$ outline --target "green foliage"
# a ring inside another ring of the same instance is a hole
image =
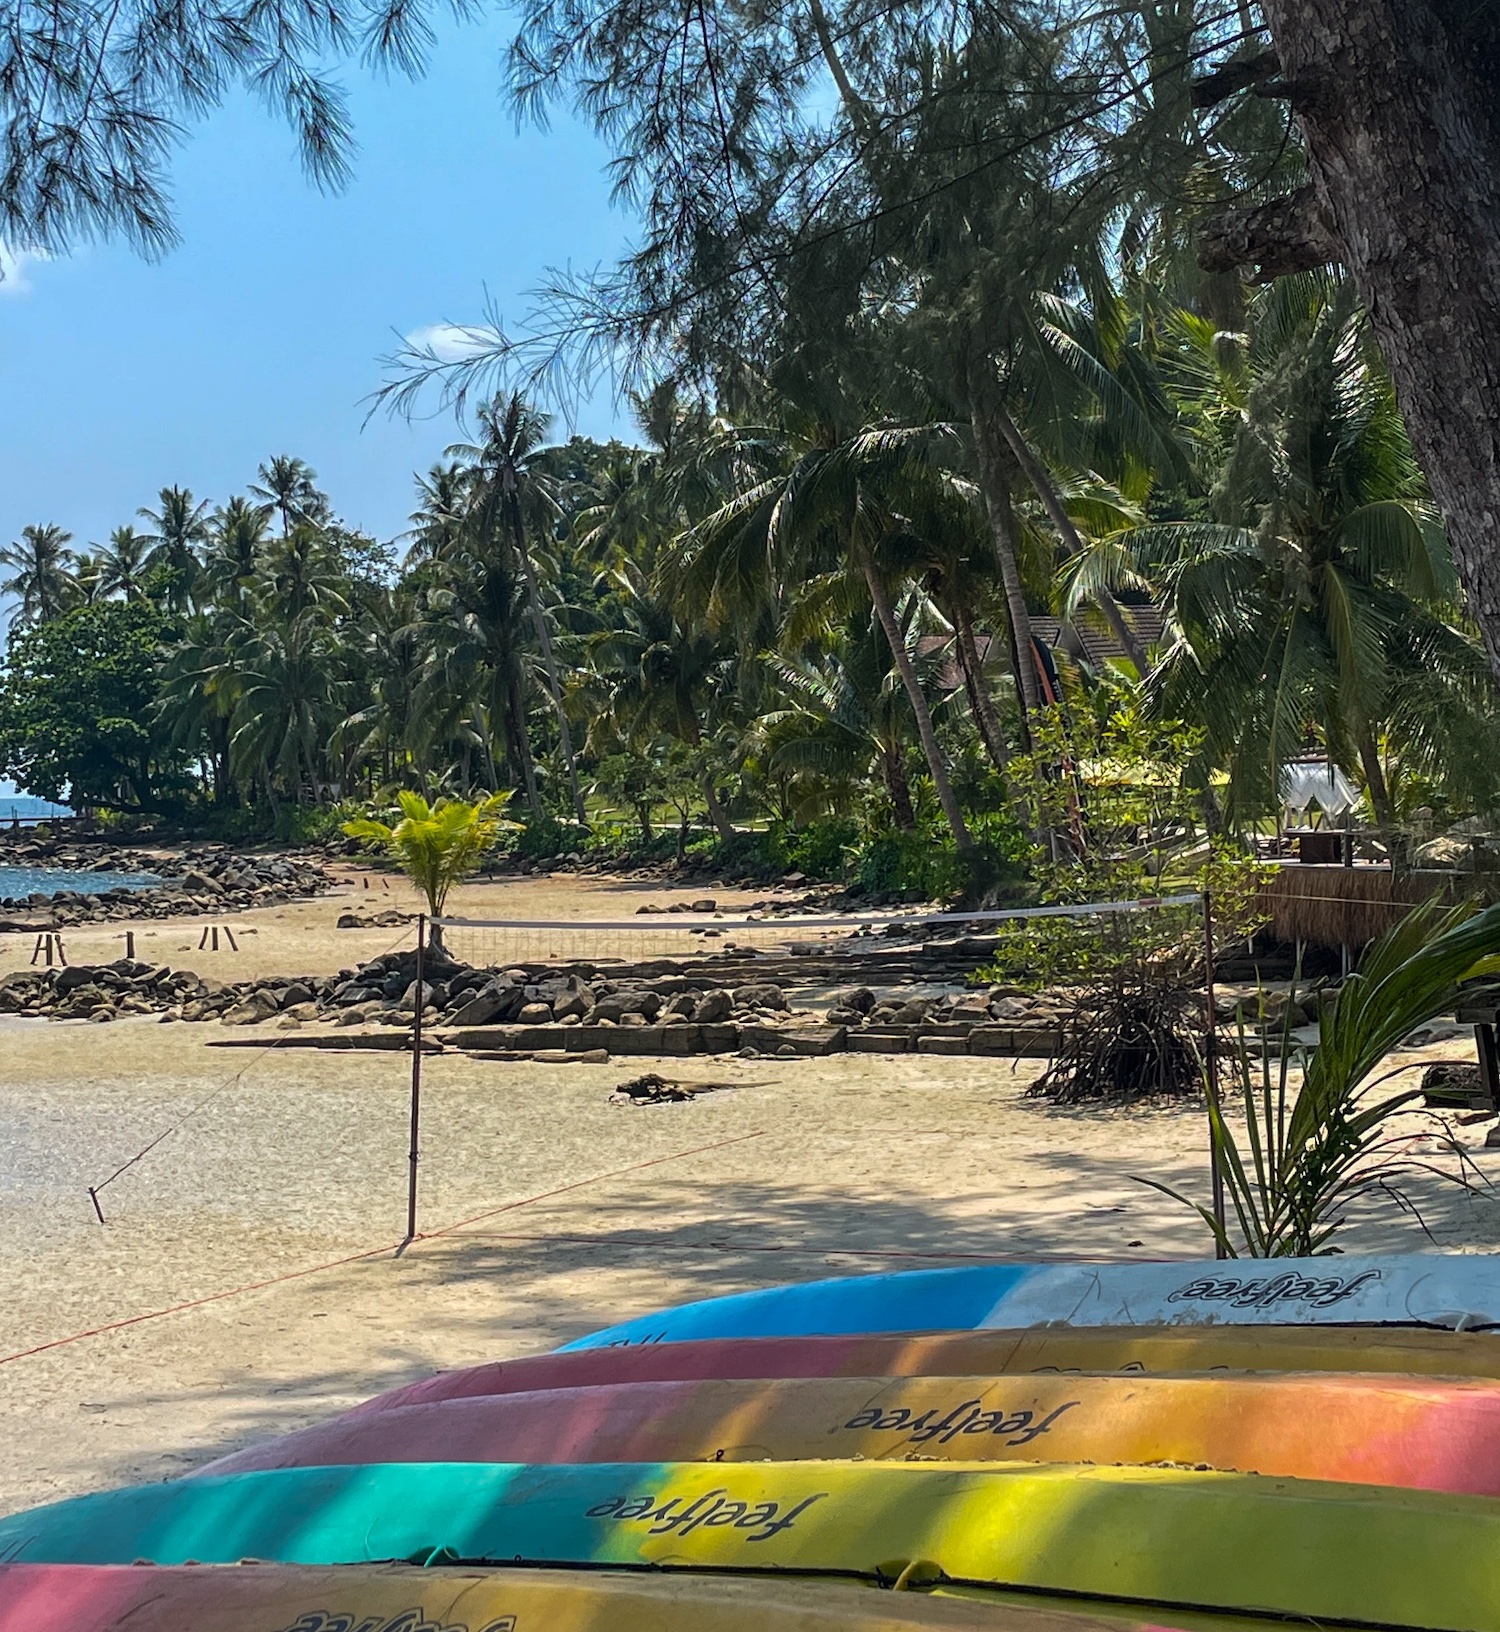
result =
[[[155,608],[143,603],[97,602],[48,622],[11,627],[0,691],[0,772],[27,790],[48,799],[138,809],[156,809],[180,765],[156,726],[158,646],[173,633],[171,621]]]
[[[865,891],[873,896],[925,901],[946,901],[964,892],[970,883],[971,869],[949,839],[946,843],[933,832],[899,831],[873,836],[861,847],[855,865],[855,878]]]
[[[1257,1048],[1251,1044],[1242,1019],[1231,1069],[1236,1082],[1224,1106],[1210,1109],[1211,1141],[1224,1181],[1232,1228],[1220,1229],[1211,1209],[1154,1180],[1142,1180],[1197,1212],[1227,1256],[1305,1256],[1339,1250],[1330,1244],[1347,1219],[1347,1207],[1372,1192],[1382,1192],[1413,1210],[1398,1188],[1403,1177],[1419,1171],[1451,1176],[1409,1154],[1409,1144],[1384,1133],[1386,1119],[1421,1098],[1420,1090],[1379,1094],[1388,1077],[1372,1076],[1407,1034],[1458,1004],[1462,981],[1500,968],[1500,905],[1476,913],[1471,904],[1448,909],[1433,901],[1414,910],[1369,948],[1333,1003],[1321,1010],[1318,1041],[1309,1051],[1296,1048],[1291,1038],[1291,1007],[1278,1040],[1263,1029]],[[1246,1128],[1243,1146],[1227,1114],[1236,1099],[1242,1104]],[[1303,1080],[1294,1092],[1290,1080],[1299,1066]]]
[[[434,806],[416,792],[404,791],[397,795],[402,817],[394,825],[368,817],[357,817],[342,824],[344,833],[382,851],[399,863],[425,897],[430,916],[439,917],[451,888],[476,871],[485,854],[493,848],[503,828],[512,825],[502,821],[501,814],[507,802],[507,795],[493,795],[476,802],[441,798]]]

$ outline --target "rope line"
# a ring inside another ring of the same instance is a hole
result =
[[[293,1271],[107,1323],[0,1357],[0,1366],[28,1358],[90,1338],[114,1332],[171,1315],[392,1253],[412,1243],[403,1240]],[[761,1129],[751,1133],[685,1150],[574,1182],[543,1193],[510,1202],[434,1232],[419,1234],[415,1241],[447,1235],[481,1219],[525,1207],[586,1186],[764,1136]]]
[[[234,1073],[220,1083],[175,1122],[170,1125],[99,1183],[86,1187],[101,1224],[104,1220],[98,1200],[99,1194],[116,1179],[133,1167],[165,1140],[191,1121],[226,1091],[237,1084],[272,1052],[289,1040],[289,1034],[271,1040]],[[397,948],[412,932],[408,927],[376,957],[384,957]]]

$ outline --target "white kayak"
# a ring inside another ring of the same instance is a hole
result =
[[[1476,1331],[1500,1327],[1500,1254],[1414,1254],[1382,1256],[1057,1264],[1005,1264],[860,1276],[769,1288],[684,1305],[605,1329],[564,1346],[575,1349],[689,1340],[1048,1326],[1267,1325],[1404,1325]]]

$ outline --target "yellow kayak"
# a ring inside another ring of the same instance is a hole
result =
[[[0,1566],[0,1632],[357,1632],[838,1632],[1148,1632],[1142,1612],[1111,1606],[1051,1606],[1000,1595],[955,1595],[878,1591],[863,1583],[767,1577],[628,1574],[623,1572],[375,1566],[324,1568],[251,1564],[165,1568],[130,1566]],[[1169,1615],[1170,1628],[1254,1632],[1265,1623]],[[1167,1631],[1155,1616],[1149,1632]]]
[[[812,1572],[894,1581],[914,1570],[961,1584],[1202,1609],[1342,1620],[1444,1632],[1500,1632],[1500,1499],[1176,1469],[807,1461],[782,1463],[537,1466],[455,1463],[303,1468],[166,1482],[84,1497],[0,1519],[0,1555],[15,1563],[232,1563],[248,1558],[308,1565],[450,1558],[468,1562]]]

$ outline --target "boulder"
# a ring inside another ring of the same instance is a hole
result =
[[[788,1005],[781,987],[773,982],[750,984],[734,989],[733,996],[734,1007],[758,1007],[786,1011]]]
[[[555,1018],[560,1021],[571,1019],[581,1021],[590,1015],[594,1008],[594,1000],[586,987],[581,990],[566,993],[551,1004]]]
[[[693,1012],[693,1017],[696,1023],[706,1025],[721,1024],[730,1020],[733,1010],[733,1001],[729,992],[722,990],[713,990],[705,994],[698,1002]]]
[[[475,1026],[506,1023],[519,1009],[523,1003],[522,991],[503,976],[491,980],[463,1004],[452,1017],[453,1025]]]
[[[262,988],[250,993],[246,998],[230,1007],[223,1015],[221,1023],[225,1025],[245,1025],[261,1023],[277,1012],[279,1006],[274,993]]]
[[[553,1012],[550,1006],[542,1001],[524,1003],[516,1017],[517,1023],[528,1025],[537,1025],[552,1024],[554,1017]]]
[[[202,871],[190,870],[179,880],[181,889],[193,894],[216,896],[222,894],[222,885]]]
[[[1030,1012],[1030,1003],[1020,996],[1005,996],[991,1000],[988,1006],[989,1013],[994,1019],[1011,1020],[1024,1018]]]
[[[867,1015],[875,1008],[877,1000],[875,993],[867,987],[861,987],[833,994],[833,1002],[837,1007],[856,1011],[862,1015]]]

